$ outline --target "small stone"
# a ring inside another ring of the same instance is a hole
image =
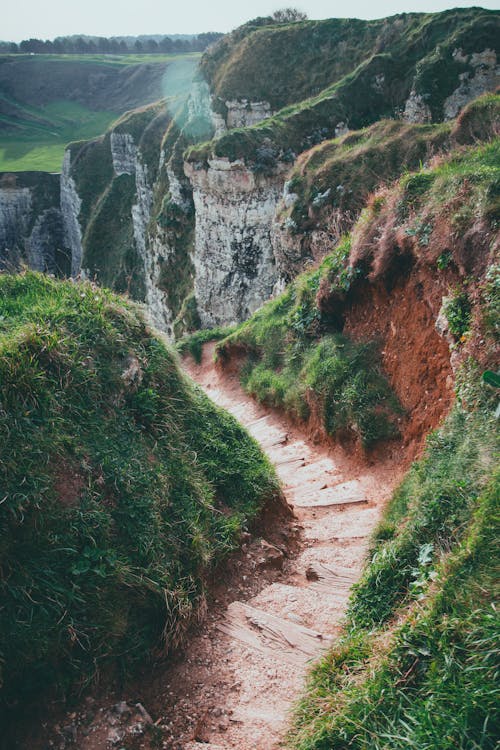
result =
[[[113,745],[117,745],[121,743],[125,734],[120,730],[115,728],[110,730],[107,736],[107,742]]]
[[[112,710],[117,716],[124,717],[131,716],[132,712],[131,708],[128,705],[126,701],[121,701],[113,706]]]

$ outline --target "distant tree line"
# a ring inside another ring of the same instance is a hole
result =
[[[156,37],[137,37],[117,38],[73,36],[69,37],[58,37],[52,41],[33,38],[22,41],[18,44],[13,42],[0,42],[0,53],[21,54],[31,53],[40,54],[111,54],[115,55],[126,54],[184,53],[204,51],[208,47],[224,35],[216,32],[209,32],[186,38]]]

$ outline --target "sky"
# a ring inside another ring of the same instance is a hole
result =
[[[257,16],[268,16],[276,9],[291,5],[307,13],[310,19],[319,19],[337,17],[379,18],[397,13],[414,11],[431,12],[456,7],[469,7],[475,4],[484,8],[500,10],[500,0],[487,0],[472,2],[457,0],[351,0],[347,3],[337,3],[326,0],[283,0],[254,0],[250,3],[239,3],[232,0],[22,0],[18,2],[5,3],[0,30],[0,39],[18,42],[31,37],[46,39],[73,34],[85,34],[103,36],[153,34],[198,33],[206,31],[226,32]]]

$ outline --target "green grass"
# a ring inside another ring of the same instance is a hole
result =
[[[120,113],[116,112],[95,112],[76,102],[57,101],[36,109],[36,122],[31,118],[24,121],[16,120],[16,130],[2,131],[0,139],[0,171],[43,171],[56,172],[61,171],[65,148],[70,141],[91,139],[105,132]],[[0,118],[0,123],[5,122],[5,118]]]
[[[66,145],[70,142],[91,139],[103,134],[124,111],[152,100],[151,81],[144,72],[139,89],[133,74],[136,66],[163,66],[166,70],[162,81],[159,76],[155,86],[157,99],[176,93],[178,89],[187,90],[200,54],[195,53],[186,55],[20,55],[0,56],[0,78],[2,82],[0,100],[0,171],[60,171]],[[102,72],[116,74],[116,85],[110,89],[111,106],[100,91],[93,91],[88,77]],[[115,96],[115,88],[122,87],[126,68],[130,68],[130,77],[119,101]],[[40,82],[39,89],[30,83],[30,78]],[[130,104],[131,95],[137,103]]]
[[[414,169],[450,146],[451,125],[411,125],[392,120],[383,120],[365,129],[350,133],[338,139],[327,141],[310,150],[298,162],[290,174],[288,191],[296,195],[295,203],[289,208],[281,211],[280,220],[288,226],[293,234],[303,233],[316,228],[327,226],[332,210],[340,211],[343,218],[343,230],[347,231],[352,225],[365,204],[369,194],[381,185],[388,184],[407,170]]]
[[[411,747],[420,750],[492,750],[498,738],[498,616],[493,602],[499,586],[494,571],[499,562],[498,553],[500,475],[494,470],[498,455],[498,432],[491,400],[480,389],[477,369],[468,384],[476,394],[476,407],[470,412],[458,404],[441,430],[431,436],[425,456],[414,465],[391,502],[374,537],[372,550],[362,579],[352,595],[345,635],[337,646],[312,670],[305,696],[296,709],[294,730],[290,733],[288,746],[297,750],[404,750]]]
[[[277,160],[285,160],[335,135],[335,128],[341,121],[353,129],[360,129],[382,118],[399,118],[414,83],[418,93],[427,96],[436,123],[443,119],[443,105],[446,98],[459,84],[459,75],[473,71],[470,64],[457,64],[452,55],[453,49],[460,48],[469,53],[478,49],[498,49],[499,15],[479,9],[456,9],[434,14],[407,14],[377,21],[336,20],[295,24],[285,28],[268,27],[253,29],[249,26],[242,39],[238,34],[224,39],[204,56],[202,64],[220,99],[236,97],[270,101],[278,110],[275,115],[253,127],[233,130],[214,141],[194,147],[187,152],[188,161],[201,162],[214,155],[232,160],[243,158],[253,169],[259,166],[259,154],[262,149],[273,149]],[[341,42],[347,66],[337,65],[340,56],[334,43],[330,49],[330,38]],[[301,79],[296,100],[287,87],[295,84],[296,77]],[[332,54],[331,65],[325,65],[322,52]],[[248,79],[245,73],[247,60],[253,73]],[[255,48],[263,51],[253,58]]]
[[[29,61],[37,60],[48,61],[88,63],[99,63],[107,67],[122,67],[144,63],[167,62],[180,59],[199,59],[202,53],[194,52],[193,53],[169,54],[164,53],[150,54],[125,54],[121,55],[105,54],[46,54],[33,56],[20,54],[10,55],[2,55],[2,58],[9,58],[14,61],[18,61],[22,60]]]
[[[267,304],[248,321],[240,326],[217,346],[217,356],[224,363],[236,353],[245,359],[241,372],[241,381],[246,391],[262,402],[285,411],[293,419],[307,422],[316,412],[325,433],[340,438],[359,439],[365,448],[371,448],[377,441],[398,435],[397,420],[401,410],[382,372],[376,342],[355,343],[339,333],[318,307],[316,299],[322,280],[332,277],[341,289],[348,290],[351,282],[349,271],[344,268],[350,247],[350,239],[346,237],[333,254],[327,257],[318,269],[301,275],[281,296]]]
[[[212,341],[219,341],[225,338],[233,332],[234,327],[218,327],[210,329],[203,329],[181,338],[176,342],[175,347],[180,355],[188,354],[194,359],[197,364],[201,364],[203,344]]]
[[[32,273],[0,276],[0,470],[1,499],[0,534],[0,649],[2,709],[55,690],[62,696],[73,686],[113,673],[124,676],[151,656],[174,647],[203,600],[206,574],[238,544],[239,536],[267,501],[279,498],[278,479],[255,443],[231,417],[217,408],[181,375],[174,355],[150,333],[136,309],[107,291],[91,285],[62,282]]]

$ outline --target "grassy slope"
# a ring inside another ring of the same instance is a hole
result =
[[[15,128],[8,130],[2,130],[0,138],[0,171],[39,171],[60,172],[66,144],[71,141],[94,138],[104,132],[119,115],[119,112],[95,112],[82,105],[75,102],[58,101],[36,109],[37,120],[15,120]],[[0,116],[0,122],[5,126],[14,123],[14,119]]]
[[[262,402],[285,410],[292,418],[307,421],[317,409],[325,433],[339,437],[356,436],[368,449],[378,440],[397,435],[397,419],[400,409],[381,370],[377,347],[374,342],[355,344],[342,335],[337,327],[328,325],[316,303],[316,297],[322,277],[329,273],[340,274],[351,247],[348,239],[314,271],[302,275],[278,298],[269,303],[217,345],[217,355],[223,362],[237,352],[245,355],[245,363],[241,372],[241,380],[245,390]],[[342,278],[346,286],[351,282],[347,272]]]
[[[426,454],[412,469],[394,497],[373,540],[372,550],[362,579],[352,596],[344,637],[311,673],[306,695],[296,709],[294,730],[289,739],[289,747],[298,750],[409,750],[492,750],[498,738],[498,617],[493,602],[499,586],[493,572],[499,561],[498,551],[500,474],[493,469],[498,459],[498,428],[493,414],[495,399],[479,389],[479,372],[469,374],[468,409],[458,404],[441,430],[430,437]],[[474,407],[470,409],[470,394],[474,392]]]
[[[149,332],[137,311],[109,292],[86,284],[61,282],[33,273],[0,276],[0,473],[1,496],[0,535],[1,598],[0,623],[1,704],[25,698],[56,687],[63,693],[76,678],[83,682],[116,665],[124,672],[155,650],[175,646],[203,597],[203,582],[208,571],[237,544],[240,532],[267,500],[279,497],[276,477],[256,445],[233,419],[215,407],[181,375],[170,351]]]
[[[496,94],[485,94],[466,106],[457,120],[433,125],[415,125],[396,120],[383,120],[363,130],[351,132],[337,139],[324,141],[300,157],[290,175],[288,191],[296,195],[295,203],[289,209],[282,212],[282,220],[291,220],[292,231],[302,233],[321,226],[333,209],[341,212],[353,221],[365,204],[368,195],[382,184],[389,184],[405,171],[414,170],[423,164],[430,162],[433,156],[458,145],[472,144],[495,136],[500,118],[500,96]]]
[[[198,54],[188,55],[130,55],[118,56],[96,55],[87,56],[81,55],[3,56],[0,61],[0,74],[8,62],[12,67],[12,72],[0,81],[0,171],[60,171],[66,143],[94,138],[102,134],[127,109],[162,97],[164,93],[160,84],[151,84],[156,90],[156,96],[144,85],[144,92],[136,91],[137,100],[131,106],[129,99],[134,89],[133,75],[123,92],[123,102],[117,99],[115,90],[108,105],[102,98],[93,103],[93,92],[99,98],[99,91],[92,89],[93,84],[86,79],[86,70],[90,70],[94,78],[102,72],[116,73],[118,81],[128,67],[132,74],[134,66],[152,66],[165,68],[194,67],[199,58]],[[32,65],[38,75],[44,101],[37,101],[36,91],[18,84],[16,76],[27,76]],[[52,84],[51,67],[57,68],[57,80]],[[20,65],[24,66],[21,74],[16,72]],[[166,86],[170,82],[167,75]]]
[[[307,420],[311,413],[311,393],[318,404],[323,427],[330,434],[355,433],[367,446],[392,432],[397,408],[381,372],[374,342],[354,345],[341,336],[344,308],[355,298],[359,286],[369,278],[383,278],[397,272],[398,258],[408,256],[431,274],[449,273],[451,301],[446,311],[453,335],[466,340],[481,304],[481,317],[490,319],[488,335],[495,336],[493,320],[494,294],[473,289],[492,259],[488,259],[488,247],[498,230],[500,142],[497,138],[485,146],[460,150],[439,164],[405,176],[392,190],[376,197],[362,214],[351,235],[345,237],[333,252],[327,255],[318,268],[300,275],[281,296],[270,302],[218,344],[217,351],[223,362],[236,352],[246,358],[241,374],[243,386],[258,399],[284,409],[295,418]],[[453,239],[443,248],[443,226],[448,228],[444,235]],[[470,254],[471,243],[476,251]],[[384,236],[384,244],[377,241]]]
[[[258,164],[260,148],[272,149],[276,159],[286,159],[290,152],[299,153],[324,139],[333,137],[336,124],[343,122],[353,129],[359,129],[383,117],[393,117],[399,113],[414,84],[418,93],[425,94],[435,121],[441,121],[443,102],[459,84],[459,74],[472,71],[469,64],[457,62],[451,54],[456,47],[467,53],[487,48],[498,49],[499,13],[475,9],[455,10],[435,14],[412,14],[386,19],[382,22],[346,22],[346,59],[351,62],[347,70],[334,69],[328,82],[321,80],[321,91],[314,90],[315,77],[324,75],[315,25],[335,23],[341,28],[341,22],[313,22],[285,27],[253,30],[241,40],[237,37],[227,53],[211,69],[209,53],[207,62],[202,63],[223,100],[226,96],[254,97],[279,101],[276,91],[282,92],[283,102],[293,96],[286,88],[290,70],[298,70],[312,90],[307,97],[298,102],[294,99],[274,116],[251,128],[236,129],[209,143],[192,148],[186,157],[193,161],[202,161],[211,155],[224,156],[230,159],[243,158],[250,164]],[[263,35],[288,37],[297,38],[277,61],[272,58],[274,46],[269,42],[268,52],[253,60],[250,53]],[[255,71],[246,89],[244,67],[248,62]],[[226,72],[231,85],[224,89]],[[333,44],[332,54],[334,61],[336,48]],[[239,85],[231,84],[236,77]]]

